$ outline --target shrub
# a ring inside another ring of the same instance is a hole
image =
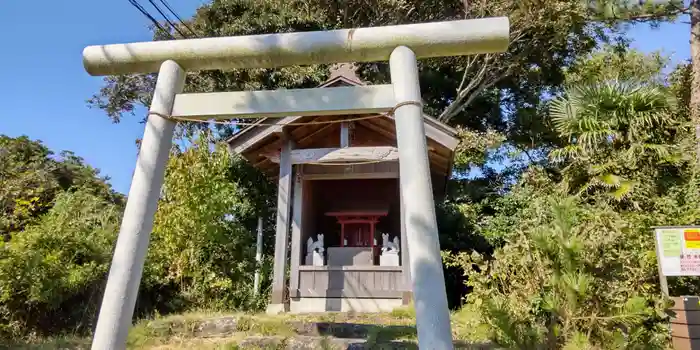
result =
[[[16,336],[34,332],[51,332],[58,329],[72,328],[79,331],[90,327],[96,315],[96,311],[102,296],[103,281],[109,267],[114,240],[116,236],[121,210],[115,205],[84,190],[65,192],[58,195],[54,206],[34,224],[14,236],[0,247],[0,332],[6,336]]]
[[[234,162],[224,144],[212,147],[206,133],[202,133],[187,150],[173,154],[167,168],[163,192],[156,215],[142,289],[147,295],[158,292],[148,290],[168,286],[178,295],[166,301],[172,311],[186,309],[229,310],[256,309],[265,305],[265,298],[252,298],[253,273],[255,266],[255,231],[246,225],[249,221],[256,222],[256,208],[247,197],[242,187],[238,185],[233,174]],[[269,266],[269,260],[264,265]]]
[[[485,224],[484,229],[495,242],[502,242],[491,257],[463,252],[446,256],[446,264],[463,268],[473,291],[467,298],[469,307],[478,309],[483,322],[489,326],[491,339],[502,347],[523,349],[586,349],[591,348],[622,349],[663,349],[668,341],[667,320],[658,284],[653,236],[649,227],[642,223],[636,213],[619,213],[603,201],[583,204],[578,198],[567,196],[554,187],[539,188],[540,195],[532,196],[527,184],[505,197],[514,213],[503,212]]]

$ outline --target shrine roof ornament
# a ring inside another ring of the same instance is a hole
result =
[[[353,63],[338,63],[331,66],[328,79],[322,83],[320,87],[333,86],[331,85],[336,84],[340,81],[344,82],[351,85],[366,85],[366,83],[358,76],[357,71],[357,65]]]
[[[164,61],[173,59],[186,71],[244,68],[269,68],[296,65],[325,64],[341,62],[362,62],[387,61],[394,47],[403,46],[411,48],[417,58],[439,57],[502,52],[507,49],[509,38],[509,21],[507,17],[488,18],[338,30],[191,39],[88,46],[83,51],[83,64],[88,73],[94,76],[157,72]]]

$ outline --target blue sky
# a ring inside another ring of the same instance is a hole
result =
[[[0,40],[3,49],[0,55],[0,76],[2,80],[0,87],[0,133],[14,137],[24,135],[40,140],[57,153],[62,150],[71,150],[110,177],[114,188],[123,193],[128,192],[136,157],[135,139],[142,137],[143,125],[139,123],[140,116],[124,119],[120,124],[114,124],[99,110],[89,109],[85,101],[101,87],[102,78],[89,76],[83,69],[81,55],[83,48],[88,45],[147,41],[151,39],[148,20],[125,0],[96,1],[92,0],[50,1],[37,2],[31,1],[10,0],[0,3]],[[663,24],[659,29],[651,29],[644,24],[631,30],[635,48],[645,51],[663,50],[677,61],[689,58],[689,24]],[[169,3],[181,17],[190,17],[204,0],[170,0]],[[154,15],[146,0],[139,0]]]

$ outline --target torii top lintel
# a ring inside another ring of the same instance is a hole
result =
[[[189,71],[242,68],[268,68],[297,65],[324,64],[343,62],[363,62],[386,61],[395,47],[406,46],[412,49],[418,58],[439,57],[502,52],[507,49],[509,40],[509,21],[507,17],[489,18],[337,30],[194,39],[88,46],[83,51],[83,63],[87,72],[94,76],[157,72],[163,61],[174,60],[184,69]]]

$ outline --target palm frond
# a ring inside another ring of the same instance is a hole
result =
[[[596,148],[607,147],[617,140],[625,142],[637,142],[646,138],[655,128],[672,123],[671,113],[676,109],[676,100],[664,86],[645,84],[634,81],[606,81],[601,83],[570,87],[561,95],[551,101],[549,112],[555,130],[562,138],[566,138],[569,142],[578,144],[588,151]]]
[[[567,137],[575,133],[577,129],[578,111],[579,108],[578,104],[574,103],[571,98],[560,97],[553,100],[550,105],[550,114],[555,130],[562,136]]]

